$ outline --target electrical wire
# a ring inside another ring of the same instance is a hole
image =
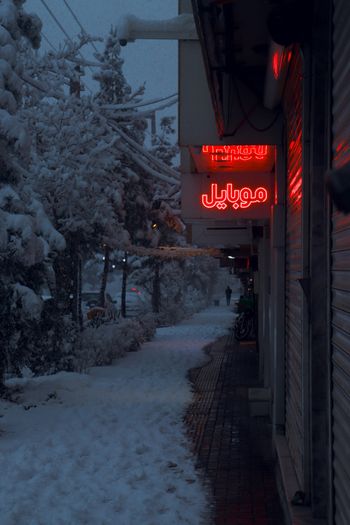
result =
[[[255,131],[260,132],[265,132],[272,128],[277,121],[281,114],[278,110],[275,115],[272,119],[266,126],[262,127],[258,127],[251,119],[251,115],[255,110],[258,106],[258,101],[248,112],[244,106],[239,88],[237,81],[236,75],[233,74],[231,77],[232,82],[229,82],[228,99],[228,114],[231,106],[232,83],[236,93],[237,100],[243,116],[243,118],[238,124],[233,131],[228,132],[223,134],[223,137],[230,137],[234,136],[241,127],[246,123]],[[283,90],[284,94],[285,85],[284,83]]]
[[[41,2],[49,13],[60,29],[70,42],[70,43],[74,45],[74,43],[72,39],[65,29],[64,27],[57,18],[53,12],[47,4],[45,0],[41,0]],[[79,50],[79,54],[84,61],[85,59],[85,58]],[[89,68],[92,74],[93,72],[92,70],[89,66]],[[91,92],[90,88],[89,91]]]
[[[86,35],[88,34],[83,26],[80,21],[78,17],[68,3],[67,0],[63,0],[64,3],[74,19],[79,26],[82,31],[83,34]],[[99,52],[94,42],[89,42],[97,53]]]
[[[43,32],[40,34],[42,35],[44,39],[55,52],[57,52],[57,49],[55,47]]]
[[[239,89],[237,82],[235,77],[233,77],[233,82],[235,89],[239,105],[245,120],[252,129],[258,132],[265,132],[272,128],[274,124],[275,124],[280,116],[280,112],[278,111],[269,124],[261,128],[255,125],[251,120],[249,115],[244,106]]]
[[[67,32],[64,27],[57,18],[53,12],[47,4],[45,0],[41,0],[41,2],[54,20],[58,26],[70,42],[73,43],[72,39]]]

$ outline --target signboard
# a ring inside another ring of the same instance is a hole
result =
[[[200,146],[191,146],[190,149],[197,173],[210,172],[220,172],[224,171],[231,172],[252,171],[265,172],[271,172],[273,168],[275,160],[275,146],[267,145],[204,145]]]
[[[182,219],[187,220],[209,219],[216,220],[259,219],[268,219],[270,215],[270,208],[273,202],[273,176],[269,173],[237,173],[223,172],[225,173],[187,174],[182,175]]]

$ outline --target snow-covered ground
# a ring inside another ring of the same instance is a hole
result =
[[[113,366],[93,368],[89,374],[61,373],[51,376],[13,380],[8,383],[21,387],[17,403],[0,401],[0,525],[165,525],[207,523],[209,497],[194,468],[194,462],[184,430],[182,417],[192,395],[186,376],[188,369],[204,363],[208,360],[201,348],[225,333],[232,320],[232,313],[228,307],[211,307],[177,326],[158,329],[154,340],[143,345],[140,351],[128,354]]]

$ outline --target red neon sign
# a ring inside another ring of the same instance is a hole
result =
[[[201,150],[203,154],[210,155],[211,160],[217,162],[249,161],[252,160],[265,160],[268,155],[268,145],[203,145]]]
[[[258,204],[266,202],[268,198],[268,191],[265,187],[260,187],[253,189],[249,187],[245,187],[238,189],[234,189],[232,183],[227,183],[224,189],[218,190],[218,183],[212,183],[210,187],[210,194],[201,194],[201,202],[204,207],[210,209],[216,208],[220,210],[224,210],[228,208],[229,204],[235,210],[248,208],[254,204]]]

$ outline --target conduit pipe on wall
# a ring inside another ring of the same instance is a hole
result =
[[[130,14],[125,15],[119,19],[117,26],[117,34],[119,39],[120,45],[124,46],[129,42],[133,42],[137,39],[153,39],[157,40],[161,39],[174,40],[198,40],[197,31],[192,13],[184,13],[170,19],[160,20],[144,20]]]

